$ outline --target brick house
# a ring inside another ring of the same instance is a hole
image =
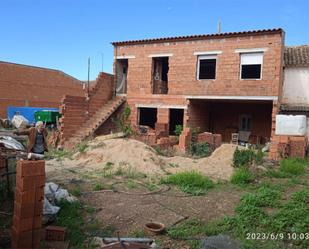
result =
[[[263,30],[178,37],[113,42],[114,50],[114,70],[116,90],[117,95],[125,95],[131,110],[131,124],[136,125],[146,125],[155,129],[157,134],[166,135],[173,134],[176,125],[194,128],[199,127],[200,131],[221,134],[223,142],[230,142],[232,133],[239,133],[240,140],[263,143],[269,141],[274,130],[274,118],[277,111],[277,103],[281,101],[284,42],[284,31],[280,29]]]
[[[61,71],[57,70],[32,66],[12,63],[4,62],[0,62],[0,118],[6,118],[7,106],[21,106],[44,107],[51,107],[58,108],[61,102],[61,99],[65,93],[77,96],[84,96],[84,90],[83,92],[82,82],[69,75],[66,74]]]

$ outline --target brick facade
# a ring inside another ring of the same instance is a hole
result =
[[[225,135],[228,126],[239,128],[239,114],[250,114],[254,119],[253,130],[257,140],[259,136],[269,140],[273,129],[272,114],[277,113],[276,101],[281,99],[282,83],[282,74],[284,43],[284,31],[280,30],[273,30],[245,32],[195,37],[186,37],[120,42],[113,43],[115,48],[114,53],[115,58],[128,58],[127,85],[127,101],[132,111],[131,121],[134,126],[139,122],[139,107],[148,107],[157,108],[157,116],[156,135],[161,134],[168,130],[169,121],[168,110],[174,108],[184,109],[183,125],[190,127],[200,127],[202,131],[208,131],[221,134],[223,141],[228,141],[229,134]],[[258,80],[240,80],[240,51],[263,50],[262,77]],[[161,57],[168,56],[168,94],[153,94],[153,57],[158,57],[161,53]],[[198,53],[216,53],[216,76],[214,80],[197,80],[197,73]],[[180,137],[180,148],[188,144],[184,139],[189,137],[189,131],[185,130],[183,136]],[[209,127],[210,119],[209,115],[210,111],[216,127]],[[117,72],[117,60],[115,60],[113,72]],[[206,101],[210,99],[217,100],[215,104]],[[250,97],[257,98],[250,103]],[[227,97],[229,102],[225,101]]]
[[[44,107],[51,107],[58,108],[62,98],[65,94],[77,96],[83,96],[84,94],[82,87],[82,82],[60,71],[51,69],[30,66],[4,62],[0,62],[0,118],[6,118],[6,111],[8,106],[21,106]]]

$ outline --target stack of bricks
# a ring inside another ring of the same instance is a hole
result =
[[[186,151],[186,150],[190,145],[192,136],[191,129],[189,127],[185,127],[182,132],[180,136],[179,137],[179,145],[178,145],[180,150],[182,151]]]
[[[44,197],[45,173],[45,161],[18,161],[16,168],[16,185],[14,207],[14,211],[12,231],[12,243],[11,245],[13,249],[20,248],[40,248],[42,215],[43,211]]]
[[[197,139],[197,143],[203,143],[207,142],[210,146],[212,150],[214,150],[219,147],[221,146],[222,142],[222,138],[221,134],[213,134],[208,132],[205,132],[198,134]]]
[[[168,137],[163,137],[157,140],[157,145],[162,149],[167,149],[171,147],[173,147],[173,146],[178,144],[178,138],[175,136],[172,136]]]
[[[293,157],[304,158],[306,153],[307,141],[305,136],[299,136],[277,135],[273,135],[271,139],[271,143],[269,155],[269,158],[273,160],[279,160],[283,158],[289,157]]]

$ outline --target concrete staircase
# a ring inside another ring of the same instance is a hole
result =
[[[89,119],[83,124],[81,126],[68,140],[64,141],[64,146],[68,148],[72,148],[76,145],[81,142],[88,137],[92,136],[97,129],[118,109],[126,100],[126,98],[117,96],[109,101],[95,112],[95,113],[91,115]]]

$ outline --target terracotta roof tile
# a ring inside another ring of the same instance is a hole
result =
[[[301,46],[285,47],[284,58],[285,66],[309,66],[309,45],[303,45]]]
[[[207,34],[198,35],[180,36],[174,37],[158,38],[148,39],[136,40],[122,41],[112,42],[112,45],[116,46],[127,45],[135,44],[156,43],[178,41],[196,40],[212,38],[233,37],[238,36],[255,35],[262,34],[277,33],[281,33],[285,32],[280,28],[276,28],[278,29],[272,29],[254,30],[250,31],[232,32],[223,33]]]

